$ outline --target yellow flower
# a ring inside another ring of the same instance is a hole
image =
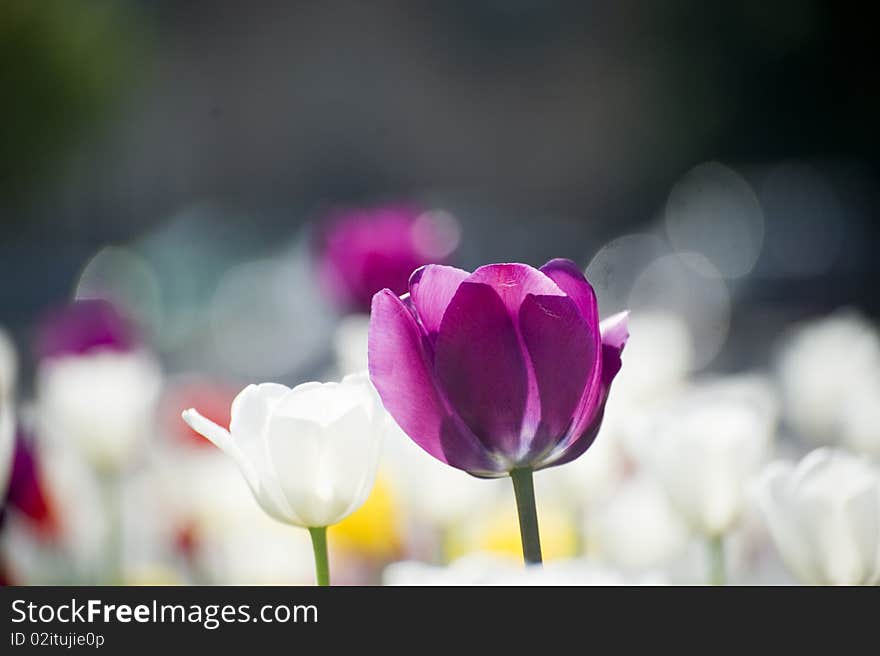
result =
[[[157,563],[152,563],[148,564],[142,564],[131,568],[126,571],[123,576],[123,584],[134,586],[170,586],[183,585],[184,581],[178,573],[171,568],[165,565]]]
[[[393,558],[399,551],[401,545],[399,508],[392,488],[387,479],[380,471],[373,489],[363,506],[341,522],[328,528],[334,548],[357,553],[380,560]]]
[[[514,507],[500,507],[488,517],[478,518],[473,526],[462,531],[452,530],[446,540],[446,553],[449,560],[453,560],[469,553],[479,551],[509,556],[513,559],[522,560],[522,547],[518,519]],[[539,523],[543,557],[545,561],[566,559],[576,556],[580,547],[577,526],[571,513],[550,507],[545,509],[539,509]]]

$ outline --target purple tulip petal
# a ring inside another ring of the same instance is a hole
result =
[[[528,390],[528,377],[524,354],[513,322],[501,298],[489,285],[463,281],[447,308],[436,341],[435,368],[438,379],[452,407],[480,440],[491,451],[508,455],[518,453]]]
[[[480,283],[490,286],[502,300],[510,315],[515,321],[518,317],[520,306],[527,295],[561,296],[565,294],[557,284],[541,272],[534,268],[524,264],[511,263],[486,265],[476,269],[465,281],[469,283]]]
[[[598,328],[599,320],[598,307],[594,291],[582,272],[572,260],[557,258],[549,261],[541,268],[541,272],[554,281],[577,306],[587,325],[591,327],[595,352],[598,353],[601,347],[601,337]],[[581,433],[586,430],[586,425],[591,417],[596,414],[597,407],[601,402],[601,358],[595,358],[593,367],[582,391],[582,395],[572,428],[572,433]]]
[[[578,457],[592,444],[601,426],[604,410],[611,384],[622,365],[621,355],[629,334],[627,328],[628,312],[622,312],[603,321],[600,325],[602,336],[602,350],[601,377],[598,394],[594,406],[582,408],[580,415],[561,451],[562,455],[554,459],[550,458],[542,467],[553,465],[561,465]]]
[[[599,355],[597,347],[597,328],[587,324],[578,308],[570,298],[563,296],[540,296],[528,295],[521,306],[519,318],[521,334],[529,355],[540,401],[540,417],[526,417],[526,422],[533,422],[532,430],[534,435],[529,451],[530,458],[543,453],[556,441],[562,438],[571,426],[576,411],[583,396],[585,386],[599,364]]]
[[[551,260],[541,267],[540,271],[553,280],[563,292],[575,302],[589,325],[596,325],[599,321],[598,307],[595,293],[592,287],[576,264],[570,260],[560,258]]]
[[[376,294],[373,299],[368,341],[368,360],[370,376],[385,406],[403,430],[426,451],[439,460],[447,462],[440,443],[440,431],[446,411],[434,385],[423,346],[421,334],[413,316],[400,299],[387,289]]]
[[[412,275],[409,281],[410,296],[422,325],[429,337],[433,340],[439,329],[445,311],[461,282],[469,276],[468,272],[454,267],[441,265],[429,265],[418,268]]]
[[[579,437],[559,450],[544,461],[536,466],[537,470],[553,466],[557,466],[565,464],[574,460],[581,456],[592,444],[595,440],[601,427],[605,408],[605,401],[603,400],[592,419],[592,420],[582,432]]]
[[[493,472],[495,467],[482,445],[461,421],[451,415],[436,385],[428,363],[428,356],[420,330],[411,312],[398,297],[386,289],[374,296],[368,343],[368,354],[370,377],[385,407],[403,431],[429,454],[450,465],[471,472]]]

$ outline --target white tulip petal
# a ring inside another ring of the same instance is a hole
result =
[[[323,426],[328,426],[355,408],[363,405],[364,397],[360,389],[352,386],[339,383],[307,383],[296,387],[281,399],[276,410],[277,414],[290,417],[294,417]]]
[[[270,450],[268,438],[271,416],[265,426],[262,434],[255,442],[252,455],[252,460],[260,485],[258,499],[267,512],[274,517],[281,517],[283,521],[297,525],[303,525],[298,516],[285,495],[281,482],[282,480]]]
[[[320,426],[309,421],[290,416],[274,416],[270,422],[266,436],[268,451],[275,470],[280,489],[297,523],[307,527],[325,526],[337,522],[337,517],[344,509],[345,503],[336,499],[334,473],[331,463],[324,460],[324,437]]]
[[[821,583],[821,577],[810,550],[809,544],[800,533],[797,522],[793,516],[789,488],[794,468],[787,463],[776,462],[769,465],[762,474],[757,484],[757,502],[766,519],[772,537],[782,557],[799,580],[816,584]]]
[[[381,445],[381,431],[375,433],[367,407],[361,406],[339,419],[327,428],[324,458],[332,464],[336,478],[335,488],[337,496],[348,500],[344,515],[348,515],[363,504],[372,488],[376,473]]]
[[[290,391],[286,386],[272,383],[265,383],[258,385],[249,385],[237,395],[233,401],[231,411],[230,433],[239,439],[251,441],[262,435],[267,420],[279,400]]]
[[[742,513],[747,482],[758,470],[765,457],[773,433],[774,417],[766,410],[771,405],[754,403],[751,399],[753,384],[734,380],[716,382],[697,388],[659,414],[653,425],[645,424],[646,444],[650,445],[644,461],[663,486],[674,507],[696,530],[705,535],[719,535],[729,530],[738,520]]]
[[[844,585],[870,584],[876,582],[880,571],[880,472],[867,461],[839,450],[825,448],[812,451],[794,468],[777,465],[765,472],[761,479],[759,501],[775,543],[784,561],[802,582]]]
[[[373,387],[368,374],[367,370],[362,370],[362,371],[351,373],[347,375],[342,379],[341,384],[344,386],[357,386],[369,388]]]
[[[828,497],[808,496],[800,496],[796,503],[796,517],[805,529],[807,538],[814,547],[823,583],[831,585],[858,585],[863,577],[864,566],[852,533],[849,529],[843,505],[840,500]]]
[[[846,520],[845,530],[849,533],[857,551],[859,561],[861,565],[861,572],[858,583],[868,585],[876,584],[878,578],[877,565],[877,555],[880,542],[880,494],[875,486],[868,485],[858,493],[844,501],[845,505],[843,510]]]
[[[258,475],[252,464],[245,456],[243,452],[236,443],[229,431],[201,415],[197,410],[190,408],[182,412],[182,418],[191,428],[211,442],[234,460],[240,469],[248,484],[256,494],[260,484]]]
[[[249,385],[237,395],[232,404],[231,413],[230,431],[253,472],[254,483],[251,485],[260,504],[273,517],[286,516],[290,511],[281,491],[269,458],[264,435],[271,415],[283,397],[291,391],[286,386],[272,383],[264,383],[257,385]]]
[[[207,439],[223,451],[228,453],[238,451],[232,440],[231,436],[228,430],[201,415],[196,409],[190,408],[182,412],[182,419],[195,431]]]

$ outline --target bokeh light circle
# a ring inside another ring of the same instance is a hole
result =
[[[700,253],[713,264],[725,278],[736,278],[748,274],[754,267],[760,255],[764,238],[764,216],[758,198],[746,180],[732,169],[715,162],[708,162],[691,169],[674,187],[670,193],[665,207],[665,227],[671,244],[676,251]]]
[[[675,253],[660,257],[645,268],[634,284],[629,300],[629,306],[633,316],[645,311],[671,313],[684,321],[690,332],[694,368],[699,369],[710,363],[722,349],[726,341],[729,329],[731,310],[731,296],[722,275],[703,255],[696,253]],[[664,344],[656,344],[654,348],[663,349]]]

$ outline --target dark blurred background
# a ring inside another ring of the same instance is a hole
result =
[[[330,203],[370,203],[406,197],[453,212],[462,224],[461,266],[508,259],[540,264],[552,256],[569,256],[585,267],[608,241],[631,232],[656,231],[674,188],[697,164],[718,161],[748,183],[763,212],[759,252],[729,279],[733,305],[729,344],[718,362],[736,368],[763,356],[753,337],[784,321],[850,304],[876,315],[878,171],[880,97],[874,67],[875,26],[853,6],[805,0],[659,3],[514,0],[267,2],[139,0],[3,0],[0,9],[0,186],[0,321],[22,342],[44,308],[69,298],[83,267],[106,245],[132,245],[158,272],[166,306],[178,286],[211,296],[226,265],[274,254]]]

